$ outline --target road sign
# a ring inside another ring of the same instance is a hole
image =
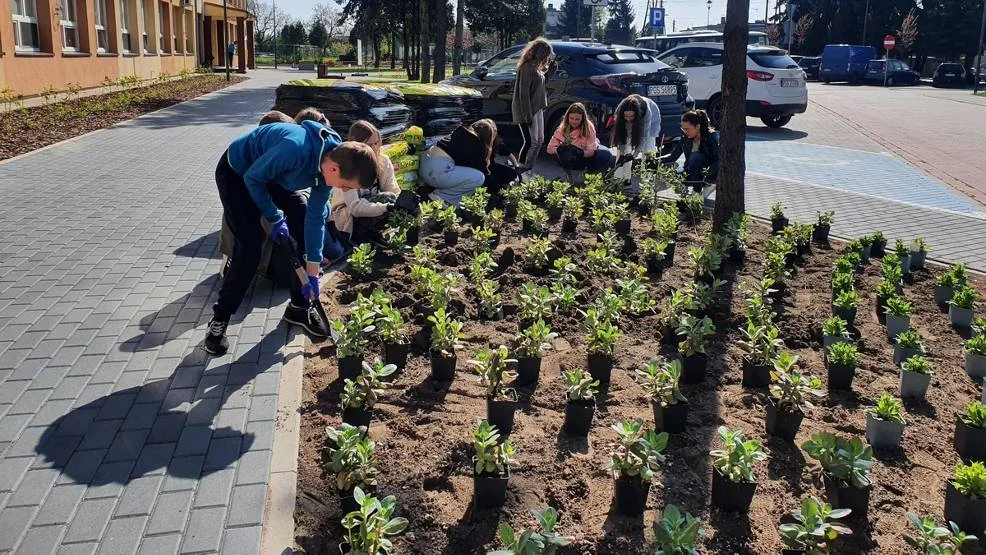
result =
[[[649,27],[663,30],[665,26],[665,8],[651,8],[649,15]]]
[[[606,7],[608,4],[608,0],[582,0],[582,5],[585,7]]]
[[[890,50],[894,49],[895,45],[895,37],[889,34],[884,37],[884,42],[883,42],[885,50]]]

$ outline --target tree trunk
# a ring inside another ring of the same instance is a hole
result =
[[[393,71],[396,67],[396,31],[392,29],[390,36],[389,48],[390,52],[390,69]]]
[[[720,130],[720,166],[718,175],[713,229],[719,231],[733,214],[745,210],[744,184],[745,172],[745,104],[747,93],[746,61],[747,57],[749,0],[727,0],[727,9],[724,30],[724,47],[722,77],[722,112]]]
[[[456,12],[455,33],[452,66],[453,64],[452,75],[459,75],[461,72],[461,63],[463,51],[464,14],[464,4],[463,0],[456,0]]]
[[[430,83],[430,64],[429,41],[428,27],[430,22],[429,15],[429,0],[419,0],[419,32],[420,64],[420,82],[425,83]]]
[[[436,0],[432,7],[436,10],[433,19],[436,23],[435,28],[435,49],[433,62],[434,68],[433,83],[437,83],[445,79],[445,75],[447,59],[447,51],[446,42],[447,38],[448,10],[446,0]]]
[[[373,48],[374,52],[374,65],[375,69],[379,70],[380,66],[381,48],[381,40],[379,35],[375,35],[372,39]]]

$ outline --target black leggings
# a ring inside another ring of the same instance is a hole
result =
[[[233,251],[229,266],[222,280],[217,301],[214,306],[214,316],[217,320],[228,321],[240,305],[257,271],[266,235],[260,223],[261,216],[241,176],[232,169],[224,152],[217,166],[215,174],[216,183],[228,226],[234,238]],[[289,227],[294,237],[298,237],[294,228],[302,228],[305,208],[304,199],[299,193],[272,194],[276,204],[283,210],[289,219]],[[291,280],[291,301],[297,306],[307,306],[298,280]],[[271,265],[289,265],[290,261],[280,248],[275,248],[271,258]],[[290,216],[301,213],[301,222]],[[295,226],[291,226],[291,218],[295,220]]]

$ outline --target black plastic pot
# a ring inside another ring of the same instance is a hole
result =
[[[695,384],[700,383],[704,380],[707,366],[708,358],[705,354],[697,354],[692,356],[682,357],[682,364],[683,370],[681,379],[682,383],[689,384]]]
[[[477,509],[484,509],[502,506],[505,502],[507,486],[509,477],[509,471],[503,475],[497,474],[488,474],[474,475],[474,504]]]
[[[354,380],[362,373],[362,357],[344,357],[338,359],[339,376],[341,380],[348,379]]]
[[[770,383],[770,372],[773,367],[769,365],[756,365],[744,358],[742,364],[743,377],[742,378],[742,385],[745,387],[767,387]]]
[[[517,206],[515,205],[505,204],[503,209],[504,213],[505,220],[512,221],[516,218],[517,214]]]
[[[615,233],[625,234],[629,233],[631,228],[631,220],[628,218],[615,222],[614,229]]]
[[[894,346],[893,361],[896,366],[902,363],[912,356],[920,355],[921,353],[920,349],[914,348],[904,348],[896,344]]]
[[[368,410],[360,408],[348,407],[343,409],[342,414],[342,421],[347,424],[356,427],[365,426],[368,430],[372,417],[372,409]]]
[[[871,488],[856,488],[851,485],[829,477],[827,475],[823,477],[827,499],[833,508],[844,509],[850,509],[852,518],[862,521],[866,521],[868,517],[869,501]]]
[[[487,397],[486,401],[487,415],[487,419],[489,423],[500,431],[501,436],[507,436],[511,433],[514,423],[515,412],[518,404],[515,391],[508,399],[492,399]]]
[[[802,421],[804,417],[804,413],[794,413],[778,410],[772,398],[766,407],[766,431],[769,434],[787,441],[793,441],[799,430]]]
[[[562,213],[562,207],[553,208],[549,207],[547,211],[550,222],[556,222],[561,219]]]
[[[563,428],[566,434],[575,436],[586,437],[591,429],[592,421],[596,406],[594,400],[581,401],[568,401],[566,405],[565,418]]]
[[[410,348],[410,343],[400,344],[383,343],[384,360],[385,364],[393,364],[397,367],[398,371],[403,370],[406,366],[408,356]],[[391,378],[395,376],[397,372],[391,374]]]
[[[816,224],[813,229],[812,235],[812,239],[816,242],[822,244],[827,244],[830,231],[830,225],[826,224]]]
[[[644,511],[651,483],[638,476],[632,477],[622,476],[614,481],[614,494],[617,511],[626,515],[641,515]]]
[[[711,496],[712,504],[724,511],[732,511],[747,512],[752,502],[757,486],[756,482],[733,482],[724,477],[717,469],[713,469]]]
[[[587,359],[588,370],[593,379],[597,379],[602,383],[609,383],[614,364],[614,360],[612,356],[608,355],[589,353]]]
[[[675,346],[679,343],[679,339],[676,333],[676,328],[673,326],[664,326],[662,336],[662,344],[667,345]]]
[[[871,256],[877,258],[882,258],[885,253],[886,241],[873,241],[871,248]]]
[[[412,247],[418,245],[420,240],[420,226],[414,226],[407,229],[406,234],[406,244]]]
[[[732,248],[729,253],[729,261],[734,265],[741,265],[745,261],[746,255],[746,250],[744,249]]]
[[[687,400],[673,405],[663,406],[657,402],[653,402],[653,409],[655,421],[655,431],[660,432],[666,432],[675,434],[685,432],[687,423],[688,405]]]
[[[442,382],[448,382],[453,380],[457,359],[455,355],[448,357],[436,352],[431,352],[430,356],[431,366],[431,376],[432,380]]]
[[[665,267],[665,262],[662,260],[657,260],[649,257],[645,259],[645,263],[648,273],[655,274],[660,274],[664,271]]]
[[[845,308],[834,306],[832,307],[833,315],[839,317],[846,321],[848,325],[853,325],[857,314],[857,307]]]
[[[577,229],[578,221],[567,218],[563,219],[561,228],[562,232],[569,233],[575,232]]]
[[[523,386],[538,383],[541,366],[541,358],[518,357],[517,377],[513,384]]]
[[[810,244],[806,243],[804,244],[796,244],[796,250],[797,256],[802,257],[811,252]]]
[[[788,225],[789,221],[787,217],[783,217],[778,219],[771,219],[772,231],[773,233],[777,233],[783,230]]]
[[[876,294],[876,310],[878,315],[884,315],[885,311],[886,303],[889,297],[884,295]]]
[[[855,366],[839,365],[828,363],[828,382],[830,390],[851,390],[856,368]]]
[[[955,488],[950,480],[946,486],[946,491],[944,509],[944,516],[947,521],[955,522],[963,531],[981,531],[986,529],[986,499],[972,498],[964,495]]]
[[[458,243],[459,233],[456,231],[445,231],[444,236],[445,246],[454,246]]]
[[[665,267],[669,268],[673,265],[675,252],[675,242],[670,242],[667,246],[665,250],[665,259],[664,261]]]
[[[958,454],[965,460],[971,460],[986,461],[986,429],[977,428],[967,424],[958,417],[956,424],[954,435],[954,446]]]

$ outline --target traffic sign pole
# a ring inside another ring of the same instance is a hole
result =
[[[895,46],[895,37],[889,34],[884,37],[883,43],[885,50],[884,79],[884,87],[888,86],[887,85],[887,80],[889,68],[889,56],[890,52]]]

